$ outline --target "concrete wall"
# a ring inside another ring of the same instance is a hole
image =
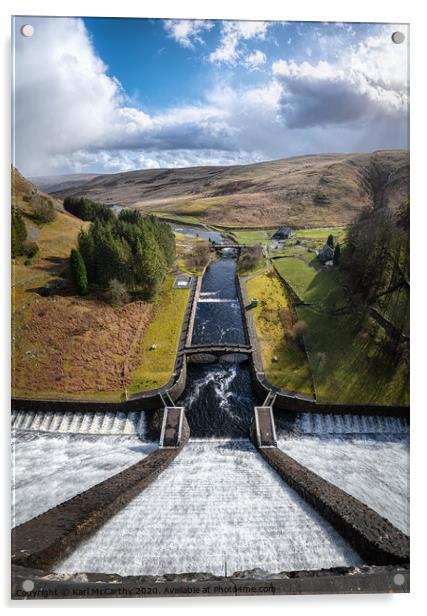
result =
[[[408,566],[383,566],[343,567],[326,570],[280,572],[272,575],[260,570],[240,571],[227,576],[214,576],[208,573],[197,573],[191,572],[154,576],[120,576],[116,574],[85,573],[85,578],[80,574],[71,575],[67,579],[54,573],[46,577],[46,572],[17,566],[12,566],[12,598],[26,600],[36,599],[85,598],[146,598],[221,596],[273,595],[391,593],[409,592],[410,580],[410,571]],[[34,591],[25,591],[22,586],[26,580],[34,581]]]

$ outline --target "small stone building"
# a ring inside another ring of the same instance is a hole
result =
[[[271,239],[274,240],[279,241],[283,241],[289,239],[292,235],[293,233],[291,228],[282,226],[278,228],[272,236]]]
[[[319,260],[323,263],[326,263],[333,260],[334,252],[333,248],[327,244],[325,244],[322,249],[318,252],[317,256]]]

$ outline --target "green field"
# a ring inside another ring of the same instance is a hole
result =
[[[156,300],[156,314],[154,319],[148,327],[145,333],[141,350],[141,365],[134,373],[132,382],[128,392],[132,393],[149,390],[160,387],[166,384],[171,376],[174,369],[178,344],[185,312],[189,296],[189,289],[172,288],[173,277],[168,275]],[[149,350],[153,344],[157,345],[156,350]]]
[[[238,244],[249,245],[255,245],[259,244],[264,245],[268,244],[271,237],[272,231],[270,230],[235,230],[230,234]]]
[[[258,306],[252,309],[253,316],[261,351],[264,370],[269,381],[274,385],[283,389],[308,394],[312,394],[311,373],[305,355],[291,335],[292,325],[292,319],[288,303],[283,286],[273,271],[259,275],[246,282],[246,286],[249,297],[258,299]],[[273,361],[273,356],[277,356],[277,361]]]
[[[338,274],[335,270],[321,271],[316,269],[320,264],[313,253],[305,253],[309,256],[310,264],[302,258],[290,257],[284,257],[273,261],[274,267],[283,278],[287,281],[298,296],[302,301],[315,304],[324,302],[327,298],[330,292],[339,285]]]
[[[346,232],[346,227],[329,227],[327,228],[319,228],[303,229],[299,229],[295,231],[295,238],[301,238],[321,240],[321,241],[325,242],[330,234],[332,234],[335,240],[340,242],[344,239]]]

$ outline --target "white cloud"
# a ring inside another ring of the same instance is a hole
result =
[[[262,65],[266,64],[267,60],[266,54],[259,50],[255,50],[255,51],[247,56],[246,57],[244,62],[247,67],[251,70],[256,70]]]
[[[389,28],[384,28],[381,34],[367,38],[354,47],[349,47],[334,61],[320,61],[315,63],[280,60],[273,63],[272,68],[273,74],[282,86],[281,109],[282,118],[289,128],[302,128],[347,123],[363,119],[367,121],[377,118],[382,120],[399,121],[405,118],[408,102],[407,79],[407,52],[405,47],[391,44]]]
[[[388,30],[345,49],[337,60],[301,62],[278,61],[273,64],[271,75],[258,87],[233,87],[224,83],[206,94],[204,99],[151,114],[135,107],[126,96],[119,82],[107,74],[107,68],[97,55],[82,21],[78,19],[34,18],[35,34],[31,39],[16,37],[15,102],[15,163],[24,174],[32,176],[86,171],[109,172],[143,168],[173,167],[206,164],[235,164],[308,153],[331,151],[365,151],[393,147],[406,147],[408,138],[406,118],[407,95],[406,82],[407,75],[405,46],[390,43]],[[259,22],[226,22],[223,26],[221,45],[228,36],[232,44],[235,61],[263,67],[264,57],[260,50],[247,51],[245,41],[266,37],[267,26]]]
[[[201,34],[203,31],[210,30],[213,26],[212,22],[205,20],[182,20],[177,19],[173,20],[165,20],[164,25],[168,35],[180,44],[185,47],[193,48],[195,43],[204,43]]]
[[[234,64],[238,61],[242,54],[240,46],[240,42],[252,39],[265,39],[269,25],[267,22],[243,21],[227,21],[223,22],[219,47],[212,52],[209,56],[211,62]]]

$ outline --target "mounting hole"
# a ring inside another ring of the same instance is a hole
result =
[[[25,37],[32,37],[34,33],[34,27],[30,24],[26,24],[22,26],[20,30],[22,35]]]
[[[399,573],[395,575],[393,579],[395,585],[400,586],[401,586],[404,584],[405,580],[405,576],[402,574]]]
[[[403,43],[405,39],[405,35],[401,31],[397,31],[392,34],[392,40],[395,44],[399,44]]]
[[[25,580],[22,585],[23,590],[26,592],[31,592],[34,588],[34,582],[31,580]]]

